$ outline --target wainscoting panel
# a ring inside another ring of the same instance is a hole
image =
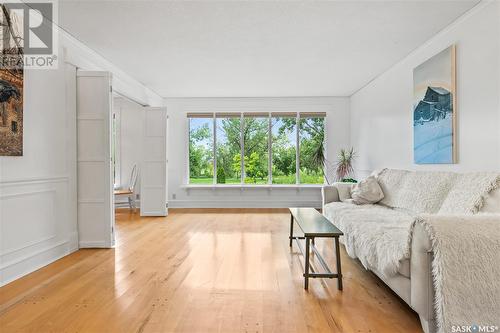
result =
[[[2,234],[4,238],[2,255],[7,255],[11,253],[48,240],[56,237],[55,215],[56,193],[55,189],[44,190],[6,195],[0,196],[0,199],[3,200],[2,221],[7,221],[9,217],[16,216],[16,223],[2,223]],[[30,206],[30,210],[25,208]]]
[[[0,183],[0,285],[3,285],[39,268],[77,249],[76,225],[71,223],[70,213],[67,208],[69,199],[69,177],[61,176]]]

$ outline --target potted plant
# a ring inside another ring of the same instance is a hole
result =
[[[341,182],[345,182],[356,183],[356,179],[347,177],[353,174],[354,170],[353,166],[353,162],[355,157],[355,153],[352,147],[349,149],[341,149],[339,153],[338,158],[336,165],[336,180]]]
[[[355,156],[354,148],[346,149],[341,149],[339,153],[337,163],[330,163],[326,158],[324,152],[325,151],[323,142],[321,141],[313,153],[313,164],[322,170],[324,176],[328,185],[336,181],[344,182],[357,183],[357,180],[348,177],[351,175],[352,176],[354,172],[353,164]]]

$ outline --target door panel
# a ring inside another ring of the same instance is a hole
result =
[[[107,72],[83,71],[77,71],[77,181],[79,246],[83,248],[88,247],[102,247],[106,248],[114,246],[114,233],[113,184],[111,154],[112,133],[111,128],[112,109],[111,88],[111,74]]]
[[[167,113],[165,108],[145,108],[144,136],[143,143],[143,160],[141,170],[141,216],[166,216],[168,212],[167,205]]]

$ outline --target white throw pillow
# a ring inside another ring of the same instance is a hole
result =
[[[350,200],[351,198],[351,189],[353,184],[352,183],[348,183],[338,182],[334,184],[336,186],[339,196],[339,200],[342,202],[346,202]]]
[[[351,194],[353,201],[357,205],[377,203],[384,198],[384,194],[379,184],[374,176],[371,176],[357,184],[352,187]]]
[[[401,200],[402,194],[402,186],[404,183],[406,178],[410,173],[410,171],[405,170],[389,169],[385,169],[377,175],[377,180],[382,190],[384,197],[380,203],[388,207],[393,208],[398,207]]]

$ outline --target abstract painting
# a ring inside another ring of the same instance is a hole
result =
[[[0,71],[0,156],[23,156],[23,57],[22,38],[20,33],[22,30],[21,21],[14,13],[10,11],[2,3],[0,14],[0,23],[3,27],[0,30],[1,52]]]
[[[424,62],[413,70],[414,95],[413,110],[414,150],[414,163],[419,164],[447,164],[456,163],[456,149],[455,126],[456,113],[455,54],[455,46],[453,45]]]

